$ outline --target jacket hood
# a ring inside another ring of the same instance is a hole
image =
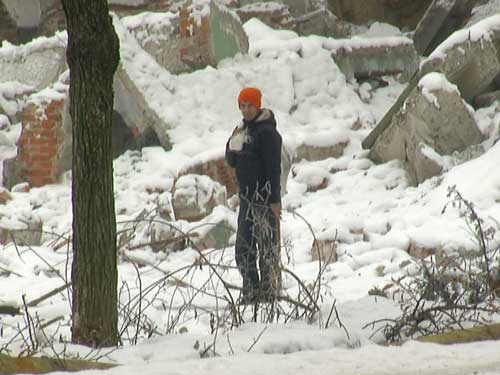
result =
[[[266,108],[262,109],[260,113],[254,120],[248,121],[243,120],[243,124],[249,125],[250,124],[255,123],[253,124],[258,124],[267,123],[276,127],[276,123],[275,119],[274,114],[270,109]]]

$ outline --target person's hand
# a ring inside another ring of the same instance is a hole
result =
[[[279,203],[272,203],[271,205],[271,209],[274,214],[275,215],[277,219],[281,219],[281,204]]]

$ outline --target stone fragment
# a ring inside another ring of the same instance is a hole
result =
[[[347,79],[363,79],[379,77],[380,76],[400,74],[403,81],[408,81],[411,77],[418,69],[418,61],[416,52],[411,39],[404,37],[381,37],[379,38],[369,38],[347,39],[330,40],[324,43],[324,47],[331,50],[332,57],[341,70],[345,75]]]
[[[207,216],[211,213],[214,207],[225,204],[226,198],[226,191],[224,187],[218,183],[212,180],[207,176],[189,174],[179,177],[174,184],[172,194],[172,204],[175,217],[176,220],[198,221]]]

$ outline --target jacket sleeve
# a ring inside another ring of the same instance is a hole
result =
[[[231,138],[235,133],[237,131],[238,127],[236,127],[233,131],[231,135],[231,136],[226,143],[225,155],[225,159],[229,166],[233,168],[237,167],[236,166],[236,152],[232,150],[231,150],[229,145],[231,140]]]
[[[266,172],[266,179],[270,184],[270,192],[269,203],[281,203],[281,154],[282,140],[280,135],[274,127],[267,127],[260,132],[260,151],[263,159],[265,174]]]
[[[225,159],[226,161],[230,167],[235,168],[236,166],[236,153],[229,148],[229,139],[226,144],[225,155]]]

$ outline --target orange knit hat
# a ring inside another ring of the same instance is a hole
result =
[[[258,109],[262,108],[261,107],[261,102],[262,94],[260,90],[256,88],[252,87],[246,87],[240,91],[238,98],[238,105],[242,102],[248,102],[250,103]]]

